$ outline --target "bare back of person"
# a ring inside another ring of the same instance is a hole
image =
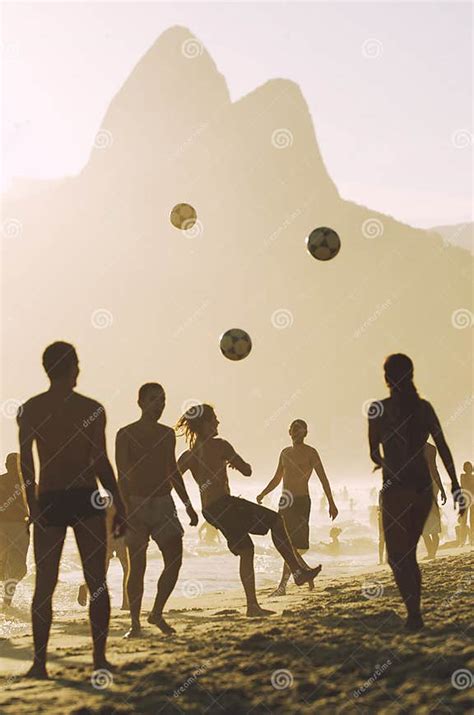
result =
[[[49,390],[32,398],[23,406],[22,414],[31,430],[37,437],[36,441],[40,465],[38,489],[39,494],[46,492],[64,490],[71,488],[89,488],[94,490],[97,484],[94,472],[92,468],[93,444],[88,436],[94,421],[103,411],[103,407],[96,401],[73,391],[68,395]]]

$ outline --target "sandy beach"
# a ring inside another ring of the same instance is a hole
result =
[[[422,633],[407,636],[403,629],[403,610],[388,567],[380,567],[362,575],[339,578],[321,576],[313,593],[292,586],[284,598],[271,598],[268,588],[261,593],[262,606],[275,609],[277,614],[266,619],[253,620],[245,618],[241,591],[175,599],[168,615],[178,634],[168,639],[147,624],[144,638],[129,643],[121,638],[128,624],[127,615],[113,608],[108,653],[115,672],[96,673],[91,682],[90,641],[86,616],[68,620],[62,616],[54,621],[50,649],[50,681],[43,682],[21,679],[31,658],[31,633],[20,634],[1,642],[0,712],[9,715],[24,713],[61,713],[65,715],[167,713],[291,713],[295,712],[414,713],[467,713],[472,705],[474,658],[471,593],[474,558],[471,550],[455,556],[442,556],[434,562],[422,562],[426,627]]]

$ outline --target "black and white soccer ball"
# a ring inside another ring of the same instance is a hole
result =
[[[312,231],[306,239],[307,249],[312,256],[318,260],[325,261],[333,259],[338,253],[341,247],[341,241],[339,236],[333,229],[326,227],[318,227]]]
[[[249,334],[245,331],[237,328],[233,328],[226,331],[220,338],[220,348],[223,355],[229,360],[238,361],[247,357],[252,349],[252,342]]]
[[[192,205],[185,203],[179,203],[172,208],[170,215],[170,221],[175,228],[182,230],[188,230],[194,227],[197,220],[197,213],[195,209]]]

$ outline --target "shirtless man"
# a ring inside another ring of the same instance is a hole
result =
[[[34,662],[27,676],[47,679],[47,647],[52,619],[52,598],[57,582],[60,559],[68,525],[73,528],[89,592],[93,594],[89,610],[93,643],[93,670],[111,669],[105,654],[110,612],[110,604],[105,575],[106,545],[105,519],[97,488],[97,476],[115,504],[116,512],[114,527],[115,535],[119,536],[125,529],[125,514],[112,467],[107,456],[105,433],[106,416],[101,404],[74,391],[79,373],[78,359],[74,346],[64,342],[57,342],[47,347],[43,355],[43,365],[51,384],[48,390],[28,400],[18,411],[21,468],[33,530],[36,580],[32,606],[32,617],[34,648]],[[35,441],[39,459],[39,484],[36,490],[33,445]]]
[[[293,548],[280,514],[244,499],[231,496],[227,473],[227,466],[237,470],[245,476],[250,477],[253,469],[235,451],[230,443],[217,437],[219,422],[212,407],[205,404],[194,407],[183,415],[177,425],[178,432],[185,435],[190,448],[179,457],[178,466],[182,474],[190,470],[200,489],[203,517],[212,525],[221,531],[226,539],[229,550],[240,557],[240,575],[246,596],[248,617],[263,617],[274,613],[259,606],[256,594],[254,566],[254,547],[249,534],[265,535],[270,530],[275,546],[287,564],[298,586],[313,580],[319,572],[321,567],[311,569]]]
[[[289,429],[289,433],[292,440],[292,446],[286,448],[281,452],[276,472],[274,476],[265,488],[257,497],[257,501],[260,505],[264,497],[275,489],[283,479],[283,489],[279,509],[284,521],[293,546],[301,554],[309,549],[309,525],[311,502],[309,491],[309,481],[311,474],[315,471],[322,485],[329,507],[329,516],[333,520],[338,516],[338,510],[335,504],[329,482],[317,450],[304,442],[307,435],[307,423],[300,418],[292,422]],[[284,563],[280,584],[272,595],[277,596],[282,596],[286,594],[286,588],[290,575],[288,565]],[[309,582],[310,590],[314,585]]]
[[[432,481],[433,495],[433,500],[430,511],[424,525],[422,535],[427,551],[427,559],[431,560],[435,559],[437,551],[439,547],[441,528],[440,512],[438,504],[438,494],[441,494],[441,501],[442,505],[446,504],[447,498],[436,464],[436,459],[437,451],[435,446],[429,443],[426,443],[424,450],[426,460],[428,464]]]
[[[140,637],[141,633],[140,614],[143,595],[147,548],[150,536],[155,542],[163,554],[164,568],[158,581],[156,598],[147,622],[155,625],[166,635],[176,632],[163,618],[163,609],[176,584],[181,566],[183,549],[182,542],[183,530],[177,515],[171,492],[174,487],[185,507],[192,526],[198,525],[198,517],[192,506],[176,463],[175,453],[176,437],[173,429],[158,422],[165,408],[165,393],[163,387],[156,383],[146,383],[139,389],[138,404],[142,413],[137,421],[119,430],[116,440],[116,458],[120,489],[128,509],[128,529],[126,537],[130,566],[127,588],[131,617],[131,629],[125,634],[126,638]]]
[[[5,466],[7,470],[5,474],[0,475],[0,581],[4,583],[3,605],[6,609],[10,606],[18,583],[27,573],[27,567],[26,558],[29,545],[28,514],[23,484],[20,476],[19,463],[19,453],[10,453],[6,459]]]

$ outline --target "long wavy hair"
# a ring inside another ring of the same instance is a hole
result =
[[[390,390],[391,396],[398,404],[402,413],[407,414],[412,413],[418,404],[420,397],[413,381],[414,373],[414,366],[412,361],[406,354],[398,353],[387,357],[384,363],[384,370],[386,383]]]
[[[202,432],[203,425],[215,416],[214,408],[208,404],[197,404],[188,409],[181,417],[178,421],[175,427],[176,433],[180,436],[184,436],[188,445],[192,449],[197,439]]]

